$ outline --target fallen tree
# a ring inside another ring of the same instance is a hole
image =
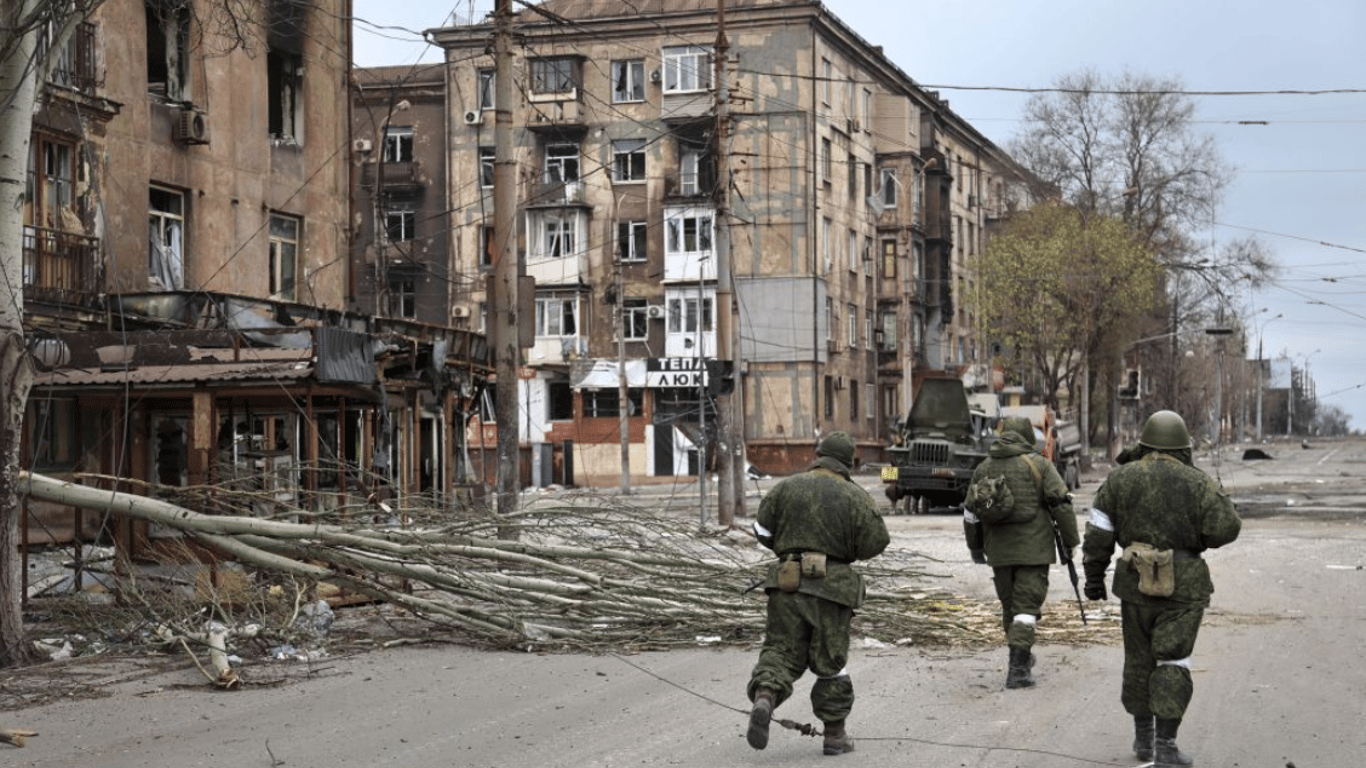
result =
[[[498,528],[509,525],[508,517],[468,514],[457,520],[426,519],[419,527],[384,527],[205,514],[154,498],[105,490],[24,472],[21,485],[29,497],[150,522],[175,531],[247,567],[330,584],[396,606],[426,620],[461,631],[494,645],[528,648],[654,647],[694,643],[704,636],[711,642],[751,642],[761,637],[763,620],[762,594],[750,591],[762,572],[768,555],[747,536],[730,531],[701,531],[683,521],[636,507],[599,502],[590,505],[531,508],[511,517],[521,534],[516,541],[498,538]],[[974,644],[994,636],[997,618],[989,612],[961,612],[944,595],[924,593],[920,555],[891,551],[863,568],[873,586],[859,620],[862,632],[888,642]]]

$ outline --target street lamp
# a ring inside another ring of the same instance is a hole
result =
[[[1212,426],[1214,432],[1212,439],[1216,449],[1216,457],[1218,447],[1222,444],[1223,418],[1223,387],[1225,347],[1224,338],[1232,334],[1234,329],[1227,327],[1214,327],[1204,329],[1204,333],[1219,339],[1219,349],[1216,388],[1215,415]]]
[[[1282,318],[1284,314],[1279,314],[1264,321],[1259,327],[1256,363],[1257,371],[1256,418],[1256,439],[1259,444],[1263,439],[1263,404],[1264,378],[1263,343],[1265,327],[1271,323]]]
[[[1304,366],[1301,373],[1301,390],[1304,387],[1303,382],[1306,377],[1309,358],[1323,350],[1317,349],[1312,352],[1302,355],[1292,356],[1291,363],[1290,379],[1288,393],[1288,413],[1287,436],[1293,435],[1293,427],[1295,392],[1295,370],[1293,364],[1294,357],[1300,357],[1304,362]]]

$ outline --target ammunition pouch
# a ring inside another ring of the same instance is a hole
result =
[[[828,558],[824,553],[809,551],[789,553],[781,556],[777,577],[777,584],[779,589],[784,592],[791,593],[797,591],[803,578],[820,579],[825,577]]]
[[[1141,594],[1156,597],[1170,597],[1175,591],[1176,582],[1174,561],[1181,559],[1190,559],[1197,558],[1198,554],[1183,550],[1157,550],[1152,545],[1142,542],[1134,542],[1124,549],[1119,561],[1125,562],[1137,573],[1139,580],[1138,589]]]

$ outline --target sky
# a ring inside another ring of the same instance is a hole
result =
[[[911,14],[905,4],[874,0],[826,0],[825,6],[921,85],[939,91],[954,111],[1003,148],[1017,131],[1028,89],[1047,88],[1061,75],[1089,68],[1109,77],[1125,70],[1155,77],[1180,79],[1197,105],[1197,130],[1212,135],[1237,174],[1213,223],[1201,236],[1214,248],[1255,233],[1281,267],[1273,282],[1260,291],[1242,290],[1238,311],[1247,316],[1253,354],[1260,337],[1264,357],[1288,359],[1308,370],[1321,404],[1333,404],[1351,415],[1351,428],[1366,431],[1366,59],[1366,4],[1358,0],[1314,0],[1291,5],[1267,0],[1154,0],[1141,4],[1106,0],[958,0],[952,3],[923,3]],[[440,61],[440,52],[421,41],[420,30],[445,25],[450,17],[481,19],[493,6],[493,0],[354,1],[356,64],[363,67]]]

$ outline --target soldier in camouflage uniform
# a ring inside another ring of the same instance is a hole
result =
[[[1242,525],[1233,504],[1218,482],[1193,466],[1189,434],[1181,417],[1172,411],[1158,411],[1145,422],[1138,448],[1131,451],[1130,461],[1114,469],[1095,496],[1083,546],[1087,599],[1105,600],[1104,576],[1117,544],[1126,553],[1116,565],[1111,589],[1120,600],[1125,655],[1121,701],[1135,722],[1134,752],[1140,760],[1153,760],[1156,767],[1190,766],[1194,759],[1177,749],[1176,734],[1193,693],[1190,657],[1213,586],[1202,551],[1233,542]],[[1145,553],[1137,543],[1151,545],[1157,553]],[[1143,580],[1136,563],[1145,563]],[[1169,591],[1165,597],[1149,594]]]
[[[1018,688],[1034,686],[1032,647],[1048,588],[1049,565],[1057,561],[1054,526],[1060,531],[1068,553],[1080,543],[1076,519],[1066,485],[1054,466],[1035,451],[1036,440],[1032,423],[1024,417],[1008,417],[1002,421],[1000,438],[989,448],[988,457],[974,472],[973,483],[988,477],[1005,476],[1018,515],[1027,518],[1024,522],[985,524],[972,509],[964,508],[964,527],[967,544],[974,562],[992,565],[994,586],[1000,603],[1009,653],[1006,688]]]
[[[852,614],[861,605],[865,591],[862,577],[850,563],[879,556],[889,543],[889,533],[870,495],[849,478],[855,457],[855,445],[848,434],[836,430],[820,441],[815,464],[807,471],[782,480],[762,500],[753,528],[760,542],[779,555],[779,562],[771,565],[764,588],[768,596],[766,637],[746,692],[753,703],[747,737],[754,749],[765,749],[773,710],[793,694],[793,682],[809,668],[817,677],[810,694],[814,714],[824,723],[823,753],[834,756],[854,749],[844,727],[855,697],[847,666]],[[799,583],[780,578],[780,569],[789,561],[803,570]],[[807,574],[824,555],[824,576]]]

